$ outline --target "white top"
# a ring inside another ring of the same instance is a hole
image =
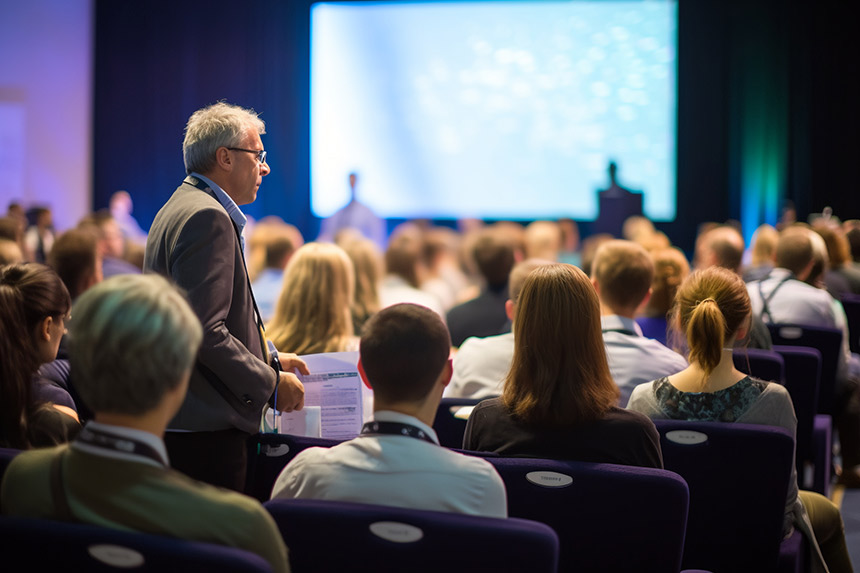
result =
[[[406,282],[403,278],[393,275],[387,275],[380,285],[379,291],[380,307],[384,308],[401,303],[411,303],[427,307],[440,315],[444,323],[445,321],[445,314],[439,301],[435,296],[413,287]]]
[[[608,361],[612,377],[622,392],[619,401],[620,408],[626,406],[634,387],[647,382],[682,371],[689,365],[684,357],[655,340],[644,337],[640,328],[633,319],[615,315],[601,316],[601,324]]]
[[[839,376],[860,374],[860,364],[850,351],[850,340],[844,310],[840,302],[836,300],[826,291],[791,278],[791,272],[783,268],[775,268],[767,278],[747,284],[753,314],[761,317],[763,309],[762,293],[767,301],[769,317],[763,315],[762,320],[775,324],[792,324],[841,329],[843,334],[842,345],[838,367]]]
[[[507,517],[506,493],[502,479],[490,463],[480,458],[463,455],[439,446],[435,432],[430,427],[411,416],[391,411],[379,411],[374,414],[374,420],[410,424],[424,431],[436,444],[414,437],[395,435],[361,436],[330,448],[310,448],[301,452],[278,476],[271,498],[303,498],[365,503],[502,518]]]
[[[463,342],[453,360],[453,375],[444,395],[449,397],[482,398],[501,395],[503,382],[509,371],[514,351],[514,334],[510,332],[499,335],[482,338],[470,337]]]

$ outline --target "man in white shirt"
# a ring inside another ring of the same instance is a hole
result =
[[[689,365],[682,356],[655,340],[644,337],[634,319],[637,310],[650,296],[654,272],[653,264],[645,248],[631,241],[613,240],[600,245],[592,265],[592,280],[600,301],[603,337],[612,376],[621,391],[619,405],[625,407],[635,386],[684,370]]]
[[[437,314],[427,308],[412,304],[398,304],[382,310],[369,320],[362,335],[358,368],[362,378],[374,389],[374,415],[357,438],[330,448],[310,448],[300,453],[279,475],[272,492],[272,498],[305,498],[357,502],[503,518],[508,516],[504,483],[491,464],[479,458],[463,455],[441,447],[431,426],[444,389],[451,377],[450,338],[447,329]]]
[[[482,398],[499,396],[502,390],[502,386],[510,367],[514,349],[513,328],[511,332],[482,338],[474,337],[467,338],[459,348],[453,360],[453,374],[451,382],[445,391],[445,397]],[[526,278],[532,271],[540,266],[554,263],[549,260],[533,258],[517,264],[511,271],[509,277],[510,298],[506,301],[505,311],[512,324],[515,319],[518,298]]]

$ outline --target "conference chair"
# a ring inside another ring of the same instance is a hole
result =
[[[683,476],[689,486],[690,506],[683,560],[684,569],[698,568],[716,572],[748,572],[796,571],[804,558],[799,532],[795,531],[783,547],[783,523],[795,442],[787,429],[758,425],[668,420],[653,420],[660,434],[665,467]]]
[[[489,571],[555,573],[558,561],[559,539],[555,532],[544,524],[522,519],[504,519],[346,502],[299,499],[276,499],[264,504],[275,520],[290,551],[290,561],[293,573],[324,571],[371,571],[375,573],[427,572],[466,573]]]
[[[442,446],[450,448],[461,448],[463,444],[463,440],[468,417],[458,416],[458,412],[461,408],[476,405],[485,398],[452,398],[446,397],[441,399],[433,424],[433,428],[437,435]]]
[[[627,572],[650,573],[677,572],[680,567],[686,527],[689,496],[687,485],[681,477],[671,471],[610,464],[524,458],[485,457],[497,470],[506,484],[509,516],[542,522],[552,527],[559,536],[561,547],[559,572],[599,571],[603,573]]]
[[[666,317],[639,317],[634,319],[641,329],[644,336],[658,341],[667,346],[667,321]]]
[[[837,367],[842,349],[842,331],[834,328],[819,327],[788,324],[768,324],[774,346],[798,346],[816,348],[821,354],[821,375],[819,389],[818,413],[825,414],[833,414],[834,391],[836,382]]]
[[[271,573],[271,566],[261,556],[240,549],[206,543],[111,529],[93,525],[13,517],[0,517],[0,552],[6,570],[35,571],[84,571],[91,573],[126,571],[164,573],[227,571],[234,573]]]
[[[286,434],[258,433],[250,437],[248,441],[248,467],[246,481],[245,493],[263,502],[270,498],[271,491],[278,476],[285,466],[299,453],[305,449],[312,447],[329,447],[339,444],[341,440],[301,436]]]
[[[796,446],[796,466],[801,486],[826,496],[829,488],[831,448],[830,433],[830,416],[816,414],[818,407],[818,390],[821,366],[820,354],[816,349],[796,346],[775,346],[772,350],[750,349],[735,349],[733,357],[736,368],[759,379],[780,383],[785,386],[791,397],[797,417]],[[812,470],[811,476],[806,480],[807,466]]]
[[[851,352],[856,353],[860,353],[860,295],[854,294],[843,294],[841,300],[847,319],[849,334],[849,344]]]

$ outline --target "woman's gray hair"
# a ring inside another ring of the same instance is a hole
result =
[[[254,110],[242,108],[222,101],[198,110],[191,115],[186,126],[183,144],[183,156],[187,174],[194,172],[205,174],[211,171],[215,166],[216,159],[215,152],[219,147],[239,147],[246,131],[250,128],[255,129],[260,134],[265,134],[265,124]]]
[[[192,367],[202,338],[202,328],[198,318],[181,293],[165,279],[157,274],[115,276],[89,289],[79,297],[73,307],[70,328],[70,359],[75,384],[85,403],[95,412],[140,415],[154,409],[168,391],[177,388]]]

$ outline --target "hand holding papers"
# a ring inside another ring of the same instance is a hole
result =
[[[296,357],[310,374],[300,371],[298,377],[304,385],[305,411],[314,406],[320,409],[320,433],[305,433],[314,431],[313,423],[298,411],[284,416],[280,433],[312,435],[335,439],[351,439],[358,435],[364,422],[372,416],[372,392],[362,383],[357,368],[358,352],[343,352],[306,355],[300,358]]]

